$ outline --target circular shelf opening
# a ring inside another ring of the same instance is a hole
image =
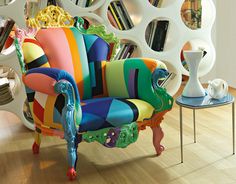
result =
[[[160,8],[165,8],[173,4],[176,0],[149,0],[149,3],[155,7]]]
[[[163,61],[162,60],[163,64],[164,62],[167,68],[169,73],[167,77],[158,81],[159,86],[165,88],[166,88],[167,92],[171,95],[174,95],[178,90],[181,84],[181,73],[174,65],[167,61]]]
[[[126,59],[129,58],[140,57],[141,55],[141,51],[139,47],[138,48],[137,44],[132,41],[125,39],[121,39],[121,41],[118,50],[117,48],[117,52],[114,58],[114,60]]]
[[[84,8],[99,7],[101,3],[100,1],[102,0],[70,0],[72,4],[73,3],[75,5],[81,7],[79,8]],[[58,5],[62,7],[64,7],[62,6],[64,5],[59,2],[61,1],[57,2]]]
[[[6,66],[0,65],[0,105],[4,105],[9,103],[14,100],[14,97],[18,94],[20,86],[20,81],[19,77],[16,73],[12,68]]]
[[[16,0],[10,0],[6,1],[2,0],[0,2],[0,6],[5,6],[9,4],[10,4]]]
[[[11,19],[0,15],[0,58],[1,56],[1,55],[6,56],[10,54],[14,51],[15,51],[14,40],[14,30],[16,27],[14,20]]]
[[[109,5],[107,11],[107,16],[110,23],[113,27],[119,30],[129,30],[140,23],[142,19],[142,10],[141,8],[135,0],[125,0],[121,1],[112,1]]]
[[[214,12],[213,11],[214,9],[211,1],[207,0],[185,0],[181,8],[181,16],[182,20],[187,27],[193,30],[195,30],[203,28],[208,26],[211,22],[214,16],[213,15]]]
[[[202,40],[198,39],[196,39],[186,42],[182,48],[180,55],[180,62],[182,63],[183,69],[183,74],[185,75],[189,75],[188,62],[189,61],[186,61],[183,55],[183,51],[188,50],[202,50],[203,52],[203,57],[200,63],[198,71],[199,76],[202,76],[209,72],[214,64],[215,60],[215,58],[214,49],[206,42]]]
[[[176,46],[176,42],[178,41],[178,36],[179,30],[176,24],[172,21],[167,18],[159,18],[150,22],[147,27],[145,33],[145,39],[148,46],[154,51],[158,52],[162,52],[166,50],[170,50]]]

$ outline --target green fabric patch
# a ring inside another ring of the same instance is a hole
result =
[[[117,61],[107,62],[106,67],[106,76],[107,88],[109,96],[118,97],[122,97],[127,98],[129,97],[129,93],[128,92],[127,87],[124,76],[124,60],[119,60],[121,61]]]

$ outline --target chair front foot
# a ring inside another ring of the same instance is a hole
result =
[[[75,169],[72,167],[70,168],[69,168],[67,172],[67,177],[68,175],[69,180],[73,180],[76,179],[77,174],[76,173]]]
[[[39,154],[39,151],[40,145],[38,145],[35,141],[32,146],[32,150],[33,154]]]
[[[160,124],[159,126],[151,127],[151,128],[153,132],[153,144],[155,148],[157,156],[161,155],[161,154],[164,150],[165,149],[163,145],[161,145],[161,140],[162,140],[164,136],[164,131],[163,133],[161,126],[160,128]]]

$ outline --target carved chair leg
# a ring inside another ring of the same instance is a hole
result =
[[[40,133],[35,130],[35,140],[32,146],[33,155],[34,154],[39,154],[39,150],[41,142],[41,133]]]
[[[78,158],[77,152],[78,142],[76,136],[75,138],[67,140],[67,145],[68,159],[69,169],[68,167],[67,175],[70,180],[74,180],[76,177],[76,168],[77,156]]]
[[[161,127],[160,126],[160,125],[152,127],[151,128],[153,132],[153,144],[155,148],[156,152],[156,153],[158,156],[161,155],[162,151],[164,151],[164,146],[161,145],[161,140],[162,140],[164,136],[164,132],[163,132]]]

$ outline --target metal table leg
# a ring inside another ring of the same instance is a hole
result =
[[[196,124],[195,113],[195,109],[193,109],[193,121],[194,135],[194,143],[196,143]]]
[[[182,106],[180,106],[180,140],[181,154],[181,163],[183,163],[183,125],[182,110]]]
[[[233,154],[235,154],[235,106],[233,101],[232,106],[232,131],[233,145]]]

